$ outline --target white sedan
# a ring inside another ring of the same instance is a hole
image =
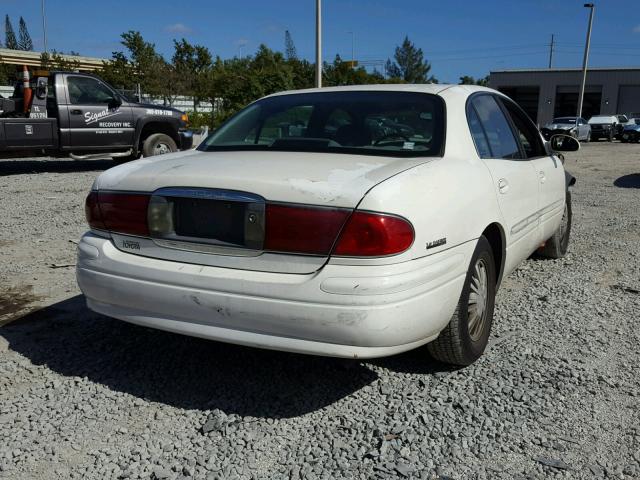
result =
[[[502,279],[535,251],[556,259],[567,252],[571,220],[569,185],[574,181],[553,151],[576,150],[580,145],[571,137],[555,137],[547,144],[533,123],[516,104],[498,92],[483,87],[440,85],[382,85],[316,89],[281,93],[258,100],[230,119],[193,151],[139,160],[104,171],[96,180],[85,204],[90,231],[83,236],[78,247],[77,278],[90,309],[128,322],[224,342],[303,353],[358,358],[386,356],[425,345],[434,358],[461,366],[474,362],[486,348],[491,329],[496,291]]]

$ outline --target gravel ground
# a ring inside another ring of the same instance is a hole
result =
[[[640,306],[640,145],[599,143],[585,145],[581,151],[567,156],[567,167],[579,179],[573,193],[574,221],[570,254],[559,261],[530,259],[505,281],[498,295],[491,347],[475,365],[454,371],[429,359],[424,349],[377,361],[348,361],[265,351],[210,342],[141,328],[94,314],[84,307],[73,273],[75,242],[84,230],[82,201],[97,172],[109,166],[110,162],[0,161],[0,204],[0,326],[0,405],[0,478],[23,479],[58,478],[195,478],[218,479],[247,478],[281,479],[400,478],[457,479],[640,478],[640,336],[636,317]]]

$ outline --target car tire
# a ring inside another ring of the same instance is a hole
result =
[[[556,259],[563,258],[567,253],[569,244],[572,220],[571,194],[567,189],[565,207],[561,223],[558,229],[545,243],[538,251],[539,255],[546,258]]]
[[[144,157],[148,157],[175,152],[178,150],[176,143],[170,136],[160,133],[153,134],[146,138],[143,144],[142,151]]]
[[[493,251],[487,239],[481,235],[475,248],[456,309],[449,323],[440,333],[439,337],[427,345],[427,349],[432,357],[440,362],[462,366],[470,365],[482,355],[486,348],[490,334],[493,317],[496,289],[496,271]]]
[[[586,134],[585,143],[587,143],[591,142],[591,133]]]

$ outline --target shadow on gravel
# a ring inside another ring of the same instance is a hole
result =
[[[0,176],[40,173],[48,172],[57,173],[73,172],[102,171],[117,165],[112,159],[96,160],[33,160],[11,159],[0,159]]]
[[[393,356],[369,360],[367,362],[398,373],[402,373],[424,375],[447,376],[454,373],[462,368],[438,362],[430,356],[425,346],[407,352]]]
[[[640,172],[635,174],[631,174],[622,176],[618,178],[614,181],[614,185],[621,188],[640,188]]]
[[[265,418],[287,418],[309,413],[331,404],[378,379],[376,372],[355,361],[282,353],[225,344],[144,328],[95,314],[87,309],[82,296],[78,296],[29,314],[0,329],[0,335],[8,341],[10,349],[26,357],[34,364],[43,365],[63,376],[85,377],[112,390],[126,393],[151,401],[187,409],[220,409],[226,413]]]

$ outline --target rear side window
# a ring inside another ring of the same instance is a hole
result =
[[[482,158],[491,158],[492,154],[485,133],[475,109],[472,107],[468,109],[468,121],[471,133],[479,155]]]
[[[475,111],[476,116],[483,128],[489,147],[491,154],[491,158],[516,159],[521,158],[520,150],[518,144],[508,121],[500,107],[494,98],[489,95],[481,95],[474,97],[471,101],[471,109]],[[476,141],[476,146],[480,155],[483,148]]]

